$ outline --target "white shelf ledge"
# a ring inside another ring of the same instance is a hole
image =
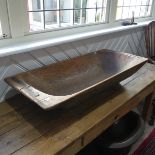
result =
[[[47,38],[40,40],[36,40],[36,38],[33,38],[32,35],[26,36],[22,38],[10,39],[12,41],[3,44],[2,47],[0,44],[0,57],[4,57],[7,56],[21,53],[26,52],[30,52],[30,51],[48,47],[51,46],[58,45],[64,43],[66,43],[89,38],[103,35],[113,33],[122,31],[129,30],[142,27],[146,25],[149,25],[147,24],[151,22],[149,21],[145,22],[143,22],[136,24],[138,25],[124,26],[119,26],[108,28],[97,30],[92,31],[88,32],[77,33],[72,35],[67,35],[63,37],[59,37]],[[4,40],[3,41],[4,43]]]

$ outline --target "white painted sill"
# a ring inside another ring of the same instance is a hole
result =
[[[72,35],[66,35],[63,37],[57,37],[47,38],[39,40],[32,36],[32,35],[21,37],[14,39],[10,39],[10,41],[5,42],[5,40],[0,41],[0,57],[5,57],[11,55],[27,52],[31,52],[30,51],[48,47],[70,42],[76,41],[89,38],[103,35],[122,31],[129,30],[142,27],[147,25],[152,21],[147,21],[143,22],[139,22],[137,25],[125,26],[118,26],[96,30],[91,31],[87,32],[76,33]]]

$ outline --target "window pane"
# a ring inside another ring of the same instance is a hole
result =
[[[116,20],[123,19],[127,19],[132,17],[133,14],[133,12],[136,18],[150,16],[151,14],[151,12],[152,0],[118,0],[117,9]]]
[[[102,18],[103,14],[102,9],[97,9],[96,16],[96,22],[101,22],[102,20]]]
[[[118,7],[117,9],[116,20],[123,18],[122,17],[123,8],[122,7]]]
[[[126,6],[130,6],[130,4],[131,0],[124,0],[123,4],[120,6],[124,6],[122,5]]]
[[[74,24],[77,25],[81,23],[80,19],[81,21],[81,10],[75,10],[74,13]]]
[[[97,0],[97,7],[102,7],[103,5],[103,0]]]
[[[106,8],[104,8],[102,12],[102,21],[105,22],[106,22]]]
[[[45,14],[45,27],[46,29],[50,29],[59,27],[58,12],[59,11],[46,11]]]
[[[129,17],[127,18],[132,18],[133,14],[134,10],[135,12],[135,7],[133,5],[131,8],[130,6],[129,13]]]
[[[74,0],[74,8],[82,8],[82,3],[81,5],[82,1],[83,0]]]
[[[142,0],[136,0],[136,5],[139,6],[137,5],[142,5]]]
[[[43,9],[43,0],[28,0],[28,7],[29,11],[35,11]]]
[[[97,0],[89,0],[85,1],[86,8],[96,8],[97,2]]]
[[[142,0],[142,5],[151,5],[152,4],[152,0]]]
[[[86,9],[86,23],[95,23],[96,19],[96,9]]]
[[[60,23],[61,27],[73,26],[73,11],[71,10],[64,10],[62,11],[61,9],[60,14]]]
[[[140,16],[144,17],[146,15],[147,9],[146,10],[145,6],[141,6]]]
[[[123,7],[122,13],[122,17],[120,18],[124,19],[128,18],[130,9],[129,7]]]
[[[140,17],[141,7],[140,6],[136,6],[134,11],[132,12],[136,13],[133,15],[136,17]]]
[[[45,7],[44,5],[45,10],[56,10],[58,6],[57,1],[58,0],[44,0],[44,3]]]
[[[76,25],[85,24],[86,22],[86,10],[84,9],[80,9],[82,10],[75,10],[74,13],[74,25]]]
[[[82,8],[87,8],[87,0],[83,0],[82,4]]]
[[[30,31],[36,31],[48,29],[52,29],[62,27],[73,26],[93,23],[100,22],[105,22],[106,16],[106,12],[107,0],[26,0],[28,1],[28,5],[29,23]]]
[[[118,6],[123,6],[123,2],[125,1],[119,0],[118,1],[117,7]]]
[[[136,0],[131,0],[130,5],[131,6],[135,6],[136,4]],[[125,2],[124,3],[126,6]]]
[[[152,7],[150,5],[146,11],[146,16],[149,16],[151,13],[151,9]]]
[[[34,31],[43,30],[44,29],[44,25],[43,20],[44,22],[43,16],[43,12],[30,12],[29,15],[30,27],[30,31]]]
[[[60,9],[73,9],[73,0],[60,0]]]

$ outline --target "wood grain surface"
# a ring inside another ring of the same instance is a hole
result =
[[[149,96],[154,91],[155,77],[155,66],[150,64],[145,64],[139,71],[129,78],[121,82],[121,84],[114,87],[105,91],[89,96],[89,95],[82,99],[73,103],[69,102],[60,107],[48,111],[44,111],[33,102],[21,95],[18,95],[4,103],[0,104],[0,155],[7,155],[11,154],[16,155],[71,155],[76,153],[84,147],[99,135],[113,123],[123,116],[128,112],[139,104],[141,100]],[[147,100],[147,109],[145,109],[144,114],[146,115],[149,106],[151,102],[148,98]]]

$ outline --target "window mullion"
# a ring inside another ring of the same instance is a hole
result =
[[[74,0],[71,0],[71,4],[72,8],[70,11],[70,25],[72,25],[73,27],[74,23]]]
[[[44,31],[46,28],[46,22],[45,17],[46,19],[45,15],[46,17],[45,10],[45,4],[44,0],[42,0],[43,7],[43,11],[42,20]]]
[[[153,0],[152,6],[151,11],[152,9],[151,13],[153,18],[154,17],[155,19],[155,0]]]
[[[24,0],[8,0],[7,3],[8,1],[8,6],[9,18],[11,33],[11,35],[13,38],[21,36],[24,36],[25,26],[25,11],[26,11],[24,7]]]
[[[95,23],[97,20],[97,2],[96,0],[96,4],[95,13]]]
[[[59,18],[58,16],[59,27],[61,27],[61,11],[60,4],[60,0],[58,0],[58,11],[59,9],[58,14]]]
[[[73,1],[73,6],[72,4],[73,10],[72,10],[73,14],[73,19],[72,17],[73,23],[73,27],[74,25],[74,20],[75,22],[74,18],[75,16],[75,12],[74,9],[75,10],[74,6],[75,6],[74,2],[75,4],[74,0]]]
[[[117,9],[117,4],[118,0],[110,0],[108,6],[107,6],[109,9],[109,23],[111,23],[115,22]]]
[[[83,23],[82,21],[83,21],[82,17],[83,11],[82,7],[83,9],[83,0],[79,1],[81,2],[80,5],[80,24],[84,24]]]
[[[57,25],[61,26],[60,25],[60,17],[59,4],[59,0],[55,1],[57,2],[57,9],[56,7],[57,11]]]
[[[8,18],[9,20],[8,16],[7,1],[5,0],[0,0],[0,18],[1,24],[2,32],[4,39],[6,36],[6,38],[11,36],[10,33],[9,21]]]
[[[29,14],[27,10],[28,10],[28,1],[26,1],[24,0],[23,3],[23,8],[24,6],[23,13],[24,16],[22,17],[25,19],[24,22],[24,35],[28,32],[30,28],[29,21]]]

